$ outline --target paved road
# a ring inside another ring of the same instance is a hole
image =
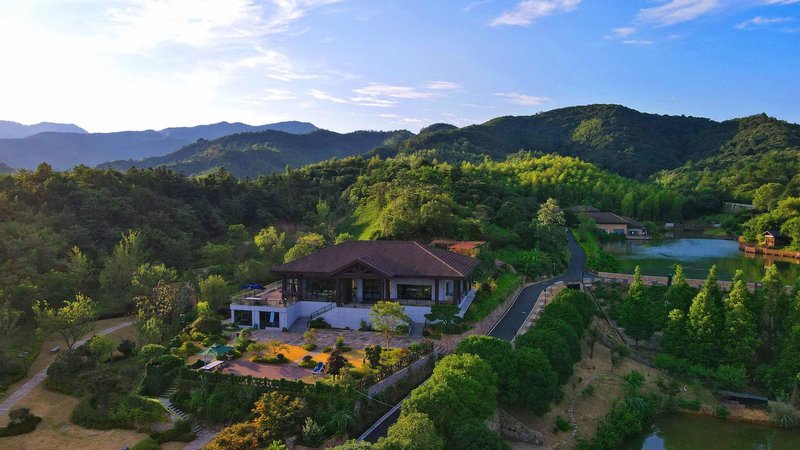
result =
[[[525,287],[507,313],[492,330],[489,335],[505,340],[511,341],[522,326],[534,307],[541,292],[548,287],[559,281],[569,282],[573,281],[577,282],[582,281],[585,262],[585,254],[571,233],[567,234],[570,259],[566,272],[561,276]]]
[[[570,260],[566,272],[561,276],[525,287],[509,310],[492,330],[489,335],[505,340],[510,341],[516,336],[517,331],[521,328],[534,306],[541,292],[549,286],[559,281],[572,282],[582,281],[584,272],[585,260],[585,254],[571,233],[567,233]],[[387,435],[389,427],[397,421],[400,415],[400,409],[401,401],[361,436],[359,439],[374,443],[382,437]]]
[[[3,401],[0,404],[0,416],[6,416],[12,407],[18,404],[18,402],[45,379],[49,365],[38,372]],[[120,329],[134,324],[134,321],[127,321],[105,329],[95,334],[106,335]],[[86,337],[76,342],[74,346],[76,348],[84,344],[90,338]]]

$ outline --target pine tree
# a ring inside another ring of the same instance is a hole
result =
[[[661,349],[665,352],[677,356],[683,357],[690,342],[687,333],[687,325],[686,314],[679,309],[672,309],[668,316],[668,321],[664,330],[661,342]]]
[[[789,297],[775,265],[771,265],[767,269],[762,281],[762,287],[758,290],[758,295],[761,317],[761,336],[763,344],[764,353],[763,357],[768,361],[773,361],[778,354],[781,337],[784,333],[787,323],[787,317],[791,310]]]
[[[745,282],[742,270],[737,270],[733,287],[724,302],[725,307],[724,312],[725,319],[724,340],[724,363],[734,366],[743,366],[752,365],[754,360],[756,340],[756,325],[755,318],[748,307],[750,295]]]
[[[718,283],[716,266],[712,266],[708,276],[701,290],[694,299],[689,309],[687,330],[691,340],[691,346],[688,350],[688,356],[695,363],[713,367],[719,363],[720,351],[723,345],[724,317],[724,305],[721,292]]]
[[[687,314],[694,296],[697,291],[689,285],[684,275],[683,268],[681,265],[676,265],[674,274],[665,296],[665,310],[670,311],[677,308]]]
[[[628,296],[622,304],[620,321],[625,329],[625,333],[634,339],[637,346],[639,340],[645,340],[650,338],[655,330],[655,325],[651,311],[652,309],[646,297],[645,287],[641,277],[640,267],[636,265],[633,282],[629,288]]]

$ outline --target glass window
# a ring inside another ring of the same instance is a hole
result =
[[[252,312],[245,310],[234,310],[234,322],[239,325],[244,326],[252,326]]]
[[[432,289],[431,285],[418,285],[398,284],[397,289],[399,299],[420,300],[432,300]]]
[[[335,300],[336,294],[336,279],[316,279],[308,281],[309,285],[308,292],[309,300],[324,301],[330,301]]]

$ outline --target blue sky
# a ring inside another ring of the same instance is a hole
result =
[[[0,56],[4,61],[0,76],[0,119],[32,123],[42,121],[73,122],[91,131],[159,128],[225,121],[257,123],[302,119],[332,130],[419,128],[438,121],[464,126],[502,115],[523,115],[565,106],[594,103],[620,103],[646,112],[703,116],[720,120],[763,112],[793,122],[800,122],[800,0],[336,0],[30,0],[0,3]]]

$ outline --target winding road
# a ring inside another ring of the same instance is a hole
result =
[[[570,254],[570,258],[567,269],[561,276],[526,286],[519,294],[513,304],[506,313],[490,332],[490,336],[509,341],[513,340],[535,306],[540,294],[548,287],[560,281],[567,283],[574,282],[581,282],[583,279],[585,263],[585,254],[571,232],[567,232],[568,247]],[[398,420],[402,401],[393,407],[364,433],[357,439],[374,443],[387,434],[388,428]]]

